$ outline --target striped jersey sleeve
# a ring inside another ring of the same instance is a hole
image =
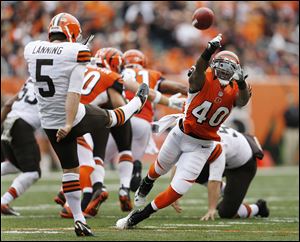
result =
[[[77,62],[80,63],[85,63],[90,62],[91,56],[91,52],[87,49],[83,50],[79,50],[77,56]]]

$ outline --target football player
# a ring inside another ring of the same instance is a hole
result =
[[[141,173],[142,165],[140,161],[144,155],[152,134],[151,123],[153,121],[154,113],[153,105],[157,103],[177,109],[182,110],[182,106],[185,99],[183,98],[179,98],[180,93],[186,95],[187,93],[187,87],[183,84],[165,79],[160,72],[153,70],[147,68],[146,57],[141,51],[134,49],[125,51],[124,56],[124,61],[125,69],[121,72],[124,80],[124,85],[126,90],[125,95],[128,100],[132,99],[134,91],[130,89],[129,85],[132,81],[135,83],[146,83],[153,91],[154,95],[154,99],[151,99],[151,95],[140,113],[135,115],[131,119],[132,127],[133,129],[132,152],[134,160],[134,164],[132,178],[130,184],[131,191],[136,191],[141,181]],[[114,140],[110,137],[108,142],[106,160],[113,160],[117,150]],[[167,98],[161,93],[168,94],[176,94],[168,98]]]
[[[105,48],[97,51],[96,55],[92,60],[93,64],[89,65],[87,70],[81,96],[81,102],[85,104],[97,105],[108,108],[108,107],[115,108],[125,104],[125,102],[121,94],[123,90],[123,80],[119,73],[123,67],[123,54],[115,48]],[[90,153],[94,150],[93,143],[98,141],[92,139],[87,133],[83,138],[81,137],[78,142],[78,151],[80,166],[80,171],[83,190],[82,211],[88,216],[96,216],[100,204],[107,199],[108,194],[106,190],[102,191],[103,182],[105,173],[103,163],[103,149],[98,155],[94,156],[95,164],[93,164]],[[130,122],[126,122],[123,126],[110,128],[110,131],[117,144],[116,152],[120,152],[119,161],[120,186],[119,193],[120,206],[122,211],[130,211],[132,208],[129,191],[129,185],[132,172],[132,165],[131,142],[132,138]],[[55,199],[56,202],[64,207],[60,214],[63,218],[71,218],[72,214],[68,206],[64,206],[65,201],[62,190]],[[136,91],[139,85],[135,82],[128,80],[124,87],[132,91]],[[151,100],[155,99],[156,92],[150,89],[149,98]],[[106,144],[106,136],[102,135],[98,143]],[[169,99],[161,95],[160,99],[169,104]],[[91,200],[91,188],[86,184],[93,183],[93,195]],[[181,99],[174,99],[173,103],[178,100],[181,102]],[[86,201],[90,201],[88,205]],[[100,146],[105,148],[105,145]]]
[[[106,127],[111,127],[124,124],[133,114],[139,111],[147,98],[148,87],[142,84],[134,99],[126,105],[115,110],[106,110],[90,105],[85,105],[80,103],[80,96],[83,83],[86,65],[90,60],[91,54],[88,47],[80,43],[76,43],[79,39],[81,35],[81,29],[80,24],[75,17],[67,13],[60,13],[53,17],[48,28],[49,41],[34,41],[30,42],[25,46],[24,55],[27,62],[30,76],[35,85],[35,91],[37,98],[42,127],[46,133],[60,161],[63,171],[62,181],[63,191],[74,218],[75,232],[77,236],[94,236],[85,219],[81,210],[80,198],[81,194],[79,178],[79,165],[77,153],[77,144],[76,139],[86,133],[90,133],[94,132],[101,136],[102,132],[105,132]]]
[[[1,161],[1,176],[11,174],[20,173],[14,180],[7,192],[1,197],[1,214],[8,215],[19,215],[19,213],[9,206],[12,201],[19,197],[41,177],[40,160],[41,159],[39,147],[36,141],[34,134],[35,130],[41,126],[38,114],[37,100],[34,91],[34,85],[29,78],[23,86],[20,92],[11,99],[6,102],[1,112],[1,127],[3,123],[3,132],[1,138],[1,152],[4,156],[4,160]]]
[[[132,164],[131,151],[131,122],[126,122],[123,126],[107,129],[105,135],[102,134],[99,141],[92,139],[88,133],[78,141],[79,157],[81,174],[81,179],[85,180],[83,186],[84,194],[82,202],[82,210],[87,215],[94,216],[98,213],[99,205],[107,199],[108,195],[107,190],[102,191],[105,173],[103,161],[105,148],[109,131],[110,131],[117,141],[119,150],[122,154],[120,157],[120,170],[126,170],[128,165]],[[110,48],[109,51],[104,51],[104,49],[98,50],[95,56],[91,61],[85,74],[85,78],[81,96],[81,103],[86,104],[90,104],[99,106],[103,108],[115,108],[127,104],[122,96],[123,88],[123,82],[122,77],[118,74],[123,66],[123,53],[115,48]],[[128,195],[128,189],[123,185],[127,183],[123,179],[121,182],[119,199],[122,211],[130,211],[132,207],[130,199]],[[103,149],[91,159],[91,152],[95,153],[94,146],[94,142],[102,144]],[[67,218],[71,217],[70,210],[65,207],[60,215]],[[61,193],[55,198],[56,202],[62,205],[61,201],[66,202]],[[109,70],[104,63],[105,57],[109,55]],[[91,198],[91,189],[86,185],[92,182],[93,190],[93,194]],[[131,169],[129,174],[131,177]],[[92,162],[93,158],[95,162]]]
[[[130,197],[130,191],[129,187],[132,187],[131,179],[133,171],[132,156],[136,159],[140,159],[143,155],[149,140],[151,132],[150,120],[152,120],[153,113],[152,109],[151,102],[157,103],[181,110],[185,99],[183,98],[179,98],[178,95],[168,98],[155,89],[157,82],[162,80],[161,73],[142,68],[145,66],[145,57],[141,52],[134,50],[126,51],[123,56],[115,56],[119,51],[114,48],[105,48],[98,51],[96,55],[106,67],[115,72],[122,73],[124,88],[127,94],[125,98],[131,100],[133,96],[131,93],[136,91],[139,83],[145,83],[150,86],[149,98],[139,115],[143,117],[140,122],[136,122],[136,115],[130,119],[132,130],[132,135],[129,136],[133,143],[124,150],[124,137],[121,139],[122,134],[119,132],[115,132],[111,129],[111,135],[108,141],[105,160],[110,161],[115,159],[117,153],[119,157],[119,163],[118,167],[120,182],[119,197],[122,211],[130,211],[132,208]],[[181,84],[174,83],[173,92],[184,89]],[[140,54],[136,58],[132,55],[136,53]],[[123,71],[123,57],[125,64],[125,70]],[[139,57],[141,57],[143,62],[141,67],[140,63],[141,61]],[[148,116],[147,121],[145,121],[145,115]],[[143,79],[140,79],[142,72],[143,74]],[[126,161],[123,157],[128,157]],[[131,69],[129,68],[136,68],[136,70]],[[149,78],[145,76],[149,74]],[[170,83],[169,86],[173,84],[173,82]],[[137,73],[137,79],[135,73]]]
[[[216,204],[219,197],[219,192],[217,191],[214,200],[209,202],[209,211],[202,218],[202,220],[214,219],[217,210],[220,218],[247,218],[255,216],[268,217],[269,215],[269,210],[266,201],[260,198],[255,204],[250,204],[242,203],[251,182],[256,174],[257,166],[257,159],[262,159],[264,155],[261,147],[256,137],[248,134],[243,134],[232,128],[222,125],[218,132],[222,140],[226,159],[224,175],[226,178],[226,183],[220,181],[222,200],[215,208],[213,204]],[[207,162],[195,182],[206,186],[209,180],[216,180],[210,171],[209,164]],[[181,211],[178,200],[172,205],[177,212]],[[215,193],[215,191],[208,191],[211,193]]]
[[[218,157],[219,163],[213,162],[219,166],[225,166],[225,156],[223,151],[222,153],[221,139],[217,132],[220,126],[228,116],[233,106],[242,106],[246,105],[250,97],[246,82],[246,78],[240,65],[238,57],[234,53],[227,51],[222,51],[216,54],[209,67],[209,61],[216,50],[221,47],[222,34],[220,34],[209,42],[207,47],[189,73],[189,89],[187,101],[185,107],[184,118],[179,120],[178,124],[174,127],[168,135],[159,153],[157,160],[151,165],[147,175],[143,180],[136,193],[134,202],[136,206],[145,204],[147,196],[151,190],[156,179],[165,174],[177,163],[177,169],[170,185],[165,191],[156,196],[154,200],[142,209],[131,212],[127,217],[118,220],[116,224],[117,228],[122,229],[130,228],[147,218],[155,212],[170,205],[188,191],[199,175],[203,167],[208,160]],[[212,183],[214,185],[220,183],[216,182]]]

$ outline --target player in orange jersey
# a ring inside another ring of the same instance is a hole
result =
[[[154,181],[160,176],[166,174],[177,162],[177,167],[176,172],[169,187],[144,208],[134,211],[124,218],[118,220],[116,226],[120,229],[125,229],[130,228],[147,218],[153,213],[170,205],[188,191],[197,178],[206,162],[211,156],[215,158],[219,157],[217,170],[221,177],[225,166],[225,155],[222,149],[219,136],[217,132],[220,126],[228,116],[233,106],[242,106],[246,105],[250,97],[243,71],[240,65],[238,57],[234,53],[227,51],[222,51],[216,54],[209,67],[209,61],[216,50],[221,47],[222,36],[220,34],[210,41],[207,47],[189,73],[189,91],[183,119],[179,120],[177,125],[172,130],[167,137],[159,153],[158,158],[150,167],[147,175],[143,180],[135,195],[135,205],[145,205],[146,198],[153,186]],[[218,182],[211,181],[207,186],[219,186],[212,190],[216,193],[209,194],[209,199],[214,199],[218,196],[220,187]],[[213,209],[209,210],[209,213],[215,213],[215,208],[216,204],[212,204]]]
[[[136,191],[141,181],[141,173],[142,165],[140,161],[144,154],[152,136],[151,123],[153,120],[154,113],[153,104],[159,103],[170,107],[180,109],[183,99],[177,99],[178,95],[183,94],[187,94],[187,86],[177,82],[165,79],[161,73],[155,70],[147,69],[146,56],[141,51],[134,49],[125,51],[124,56],[125,68],[122,72],[122,77],[123,75],[125,89],[128,89],[128,84],[131,80],[137,85],[141,83],[146,83],[150,89],[149,99],[144,106],[141,112],[133,117],[131,121],[133,129],[132,152],[134,160],[134,164],[132,178],[130,184],[130,188],[132,191]],[[114,157],[117,151],[116,146],[113,139],[110,136],[108,143],[106,156],[106,160],[114,160]],[[125,94],[127,99],[132,100],[135,90],[126,90]],[[164,98],[162,93],[175,94],[168,99]],[[151,101],[151,89],[155,94],[155,98]]]
[[[122,211],[130,211],[132,207],[130,199],[130,191],[129,187],[133,169],[132,154],[130,149],[125,150],[121,147],[125,145],[122,144],[121,133],[117,131],[116,133],[111,132],[106,151],[107,154],[105,160],[107,161],[112,159],[107,157],[115,157],[117,154],[119,157],[118,169],[120,180],[120,184],[119,197]],[[95,55],[102,64],[114,72],[121,73],[123,69],[122,56],[118,57],[114,56],[120,51],[114,48],[103,48],[98,51]],[[185,99],[181,98],[175,97],[168,98],[157,91],[153,90],[150,85],[149,100],[165,105],[167,105],[174,108],[181,109]],[[127,73],[130,75],[122,75],[124,82],[124,89],[128,91],[135,92],[139,85],[134,78],[131,77],[132,73]],[[127,136],[130,140],[135,137],[135,132],[133,132],[133,135]],[[144,126],[142,126],[145,135],[147,138],[147,133],[144,128]],[[139,124],[137,124],[130,121],[133,127]],[[146,109],[147,104],[143,107],[142,112]],[[143,150],[142,143],[139,143],[142,150]],[[134,146],[130,143],[131,147]],[[132,129],[136,131],[136,128]],[[148,85],[150,83],[145,83]]]

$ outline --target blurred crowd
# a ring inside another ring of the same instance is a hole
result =
[[[166,74],[184,74],[195,61],[210,39],[219,33],[223,34],[223,48],[234,51],[239,55],[242,65],[249,71],[256,75],[299,75],[299,1],[293,1],[206,1],[64,1],[1,1],[1,77],[10,76],[17,76],[23,78],[28,75],[23,56],[23,48],[29,41],[37,39],[46,40],[48,25],[52,17],[60,12],[69,12],[78,18],[81,24],[84,38],[91,34],[96,34],[93,44],[93,52],[102,47],[114,46],[124,51],[130,48],[139,48],[148,56],[148,65]],[[215,13],[214,25],[206,31],[199,31],[191,25],[192,16],[195,9],[203,6],[211,8]]]

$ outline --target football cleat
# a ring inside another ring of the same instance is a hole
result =
[[[146,197],[149,193],[151,190],[153,186],[153,183],[146,183],[144,179],[143,179],[141,184],[135,194],[134,203],[135,206],[140,207],[144,205],[145,205],[146,201]]]
[[[267,206],[267,202],[265,200],[261,199],[259,199],[255,204],[258,206],[259,210],[258,214],[255,216],[268,217],[269,217],[269,213],[270,213],[268,208]]]
[[[133,168],[131,181],[130,182],[130,189],[132,192],[136,192],[140,184],[142,179],[141,175],[142,171],[142,165],[141,161],[137,160],[135,160],[133,164]]]
[[[94,192],[90,202],[89,203],[87,207],[84,211],[84,212],[87,216],[92,217],[96,216],[99,210],[100,205],[108,198],[108,193],[106,189],[102,187],[101,189],[98,189]]]
[[[54,199],[55,202],[63,207],[64,207],[65,203],[66,203],[66,199],[63,192],[61,190]]]
[[[94,236],[94,235],[91,230],[91,229],[88,225],[83,223],[80,221],[76,221],[75,224],[75,232],[77,236]]]
[[[6,215],[20,216],[20,213],[17,212],[7,204],[1,204],[1,214]]]
[[[121,219],[119,219],[116,223],[117,230],[118,229],[128,229],[132,228],[135,224],[133,224],[133,222],[131,218],[132,218],[132,215],[140,211],[141,210],[134,210],[128,214],[129,215]]]
[[[142,104],[141,107],[134,113],[139,113],[142,109],[146,102],[149,94],[149,88],[147,84],[143,83],[142,82],[139,87],[135,95],[135,96],[139,98]]]
[[[60,213],[60,216],[63,218],[73,218],[73,215],[69,206],[65,205],[64,205]]]
[[[119,191],[119,198],[121,210],[124,212],[133,210],[132,209],[132,205],[130,197],[130,189],[128,188],[126,188],[122,186]]]

